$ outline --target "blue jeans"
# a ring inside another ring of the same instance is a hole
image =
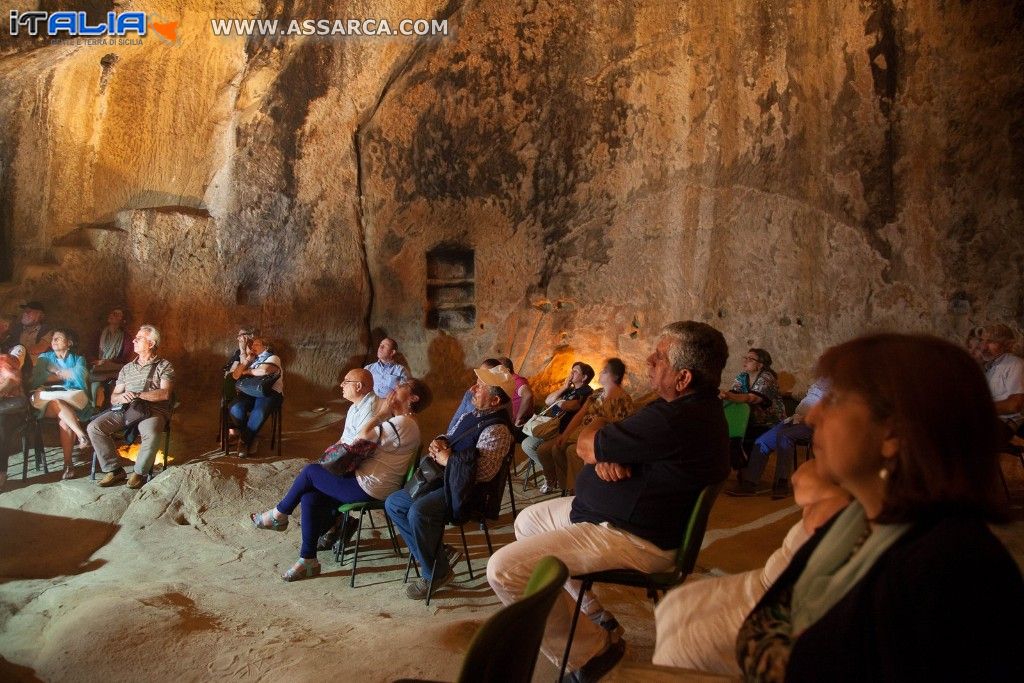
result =
[[[446,503],[443,487],[424,495],[414,502],[407,491],[401,489],[389,495],[385,502],[385,510],[400,532],[410,551],[419,563],[422,577],[426,580],[431,579],[435,558],[435,551],[443,535],[446,518]],[[445,553],[441,552],[436,556],[438,576],[444,577],[448,574],[449,568]]]
[[[283,397],[279,394],[267,397],[259,398],[252,397],[241,393],[230,408],[230,415],[235,426],[240,429],[243,442],[248,448],[271,412],[281,404]]]
[[[809,438],[814,432],[805,422],[797,424],[780,422],[757,438],[749,458],[748,466],[740,470],[740,481],[758,484],[770,455],[774,450],[777,454],[776,471],[776,480],[788,480],[792,473],[795,456],[795,441]]]
[[[290,516],[296,507],[301,504],[301,526],[302,542],[299,557],[307,559],[316,558],[318,537],[333,523],[337,507],[345,503],[369,501],[374,499],[362,489],[354,477],[344,477],[333,474],[316,463],[305,466],[296,478],[288,492],[276,507],[279,512]]]

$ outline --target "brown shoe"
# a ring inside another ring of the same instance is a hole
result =
[[[99,486],[104,487],[110,487],[124,482],[127,477],[125,470],[122,468],[106,473],[106,476],[99,482]]]
[[[127,483],[127,487],[131,489],[140,489],[145,482],[145,478],[141,475],[137,473],[133,472],[128,476]]]

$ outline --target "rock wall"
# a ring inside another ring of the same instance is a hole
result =
[[[330,384],[344,364],[359,362],[381,333],[396,336],[411,367],[446,393],[458,392],[469,366],[494,353],[508,354],[542,389],[561,377],[572,358],[624,357],[639,392],[651,336],[666,320],[704,319],[723,329],[733,349],[732,372],[746,346],[765,346],[799,386],[823,347],[869,329],[927,330],[953,339],[986,318],[1024,318],[1024,242],[1021,238],[1024,153],[1024,2],[798,2],[767,0],[668,3],[530,2],[223,2],[215,10],[167,0],[144,8],[180,22],[177,45],[149,37],[144,45],[113,48],[0,41],[0,232],[10,254],[11,284],[0,285],[0,297],[52,299],[56,316],[94,318],[117,297],[99,283],[95,265],[114,271],[135,314],[169,328],[168,348],[210,377],[237,322],[251,320],[282,341],[291,377],[316,387]],[[261,39],[213,38],[209,19],[231,17],[446,17],[451,35],[426,38]],[[81,238],[99,223],[119,231],[100,248]]]

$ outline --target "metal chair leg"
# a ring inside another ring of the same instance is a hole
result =
[[[344,564],[345,546],[343,540],[346,535],[347,526],[350,520],[350,516],[345,512],[341,521],[341,527],[339,531],[339,536],[334,546],[335,554],[335,561],[340,564]]]
[[[401,549],[397,542],[396,531],[390,518],[385,511],[384,514],[387,527],[389,531],[391,543],[396,557],[401,558],[402,556]]]
[[[492,544],[491,540],[489,536],[489,530],[485,519],[481,521],[481,527],[484,533],[489,555],[493,555],[493,551]]]
[[[587,591],[591,588],[592,582],[584,581],[581,585],[569,631],[565,650],[563,656],[558,679],[559,683],[564,679],[569,655],[570,654],[571,646],[581,610],[583,598]]]
[[[353,552],[353,565],[351,574],[350,587],[354,589],[354,585],[357,568],[358,559],[359,545],[363,523],[363,518],[367,511],[364,507],[360,511],[360,515],[356,532],[356,537],[355,546]],[[345,537],[341,537],[342,541]]]
[[[516,503],[514,493],[514,487],[512,481],[512,460],[510,457],[507,461],[508,465],[507,466],[508,490],[510,499],[510,502],[513,519],[515,519],[517,515]]]
[[[460,534],[462,539],[462,543],[464,547],[465,558],[467,565],[470,580],[474,579],[473,571],[471,563],[469,551],[464,529],[464,525],[459,525]]]

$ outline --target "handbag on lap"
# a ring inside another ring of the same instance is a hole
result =
[[[548,412],[557,407],[553,405],[538,413],[533,416],[523,425],[522,430],[525,435],[543,440],[547,440],[552,438],[558,434],[561,418]]]
[[[280,373],[276,373],[269,375],[248,375],[241,378],[236,382],[235,386],[238,392],[256,398],[268,397],[277,394],[273,390],[274,385],[280,377]]]
[[[353,475],[361,463],[373,455],[377,447],[375,442],[364,439],[356,439],[352,444],[336,443],[326,448],[318,462],[331,473],[340,476],[346,476]]]

